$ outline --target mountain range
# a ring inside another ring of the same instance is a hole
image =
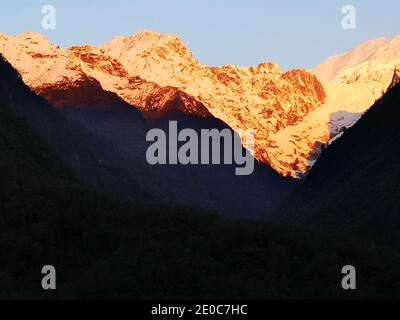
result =
[[[271,299],[399,299],[398,287],[400,254],[370,241],[339,238],[304,227],[241,219],[226,219],[218,215],[168,204],[158,205],[140,202],[122,201],[100,189],[101,184],[134,189],[139,199],[147,196],[141,191],[147,187],[140,170],[132,173],[127,166],[122,168],[120,160],[132,160],[114,145],[85,127],[81,126],[29,90],[17,73],[7,62],[0,60],[0,231],[0,297],[4,299]],[[394,85],[393,89],[365,116],[376,125],[375,131],[368,135],[368,128],[362,126],[360,133],[370,140],[374,154],[368,160],[381,156],[365,173],[373,175],[376,164],[380,169],[378,176],[388,178],[376,187],[373,202],[385,196],[397,202],[397,171],[392,171],[398,162],[390,144],[379,140],[387,134],[396,138],[397,103],[399,99],[399,87]],[[116,127],[108,123],[121,123],[118,114],[126,119],[125,130],[136,118],[135,127],[144,121],[134,109],[132,114],[116,110],[114,105],[112,112],[97,111],[73,113],[84,123],[88,120],[99,128],[103,125],[114,131]],[[339,284],[341,267],[350,262],[357,267],[357,283],[361,284],[356,291],[344,291]],[[42,266],[49,263],[57,267],[57,290],[43,290],[38,279]],[[365,141],[355,155],[351,156],[345,172],[347,179],[351,181],[358,176],[357,154],[367,156]],[[348,149],[344,156],[340,151],[330,164],[335,175],[345,168]],[[388,224],[380,223],[378,218],[375,229],[376,234],[396,235],[396,228],[387,229]],[[206,194],[195,195],[193,185],[187,182],[179,189],[182,196],[187,188],[193,198],[211,196]],[[81,179],[90,177],[91,172],[99,181],[96,190]],[[219,171],[207,171],[210,190],[219,182],[212,177]],[[233,190],[222,195],[235,205],[239,203]],[[171,173],[164,172],[156,185],[173,178]],[[365,196],[365,179],[361,194],[353,193],[360,203]],[[154,177],[154,168],[143,173],[147,178]],[[310,178],[318,171],[319,161],[310,173]],[[349,137],[346,132],[338,142],[345,143]],[[190,176],[186,175],[181,179],[173,182],[184,183]],[[244,185],[241,201],[248,199]],[[330,150],[331,158],[335,153],[335,142]],[[263,206],[263,194],[256,204]],[[350,147],[354,145],[353,137],[349,136]],[[321,192],[319,202],[328,194]],[[323,152],[321,159],[322,167],[326,157]],[[334,198],[336,204],[344,199]],[[351,131],[363,123],[364,118]],[[201,183],[199,190],[207,187]],[[389,130],[382,130],[386,124]],[[378,147],[383,142],[383,150]]]
[[[254,129],[256,133],[254,157],[259,161],[270,166],[281,175],[298,178],[306,174],[317,159],[321,146],[340,136],[342,129],[352,126],[360,117],[388,87],[395,68],[399,63],[399,36],[389,40],[380,39],[367,42],[345,54],[330,58],[312,70],[294,70],[282,73],[275,64],[268,62],[249,68],[232,66],[212,67],[205,66],[198,62],[177,36],[146,31],[129,37],[116,37],[100,47],[87,46],[77,46],[66,49],[51,44],[40,34],[26,33],[15,37],[0,34],[0,52],[20,73],[24,81],[32,90],[58,108],[72,107],[81,109],[89,106],[100,109],[109,105],[111,101],[129,105],[139,110],[147,120],[157,119],[180,113],[206,118],[217,118],[237,132],[246,129]]]
[[[282,73],[274,63],[266,62],[250,68],[236,66],[208,67],[198,62],[177,36],[145,31],[128,37],[117,36],[102,46],[76,46],[66,49],[53,45],[40,34],[24,33],[14,37],[0,34],[0,52],[19,73],[27,86],[61,112],[68,120],[112,144],[132,159],[132,163],[141,162],[140,169],[145,166],[143,157],[137,157],[145,150],[144,136],[149,127],[162,126],[169,120],[178,118],[182,127],[213,127],[228,128],[239,133],[247,129],[253,129],[256,135],[253,155],[259,164],[265,164],[263,171],[268,172],[270,167],[283,177],[304,178],[315,163],[324,147],[340,137],[344,131],[354,125],[362,116],[386,91],[400,63],[400,36],[389,39],[370,40],[346,53],[329,58],[311,70],[293,70]],[[272,175],[268,173],[266,188],[259,188],[258,176],[250,194],[261,189],[266,193],[272,193],[271,198],[277,198],[273,206],[289,191],[294,184],[283,180],[280,187],[270,183]],[[179,197],[161,195],[169,201]],[[279,190],[283,196],[277,196],[271,189]],[[193,178],[193,168],[187,174]],[[176,184],[182,184],[177,177]]]
[[[311,70],[294,70],[283,72],[270,61],[251,67],[224,66],[211,68],[198,62],[177,36],[146,31],[129,37],[116,37],[102,46],[76,46],[66,49],[52,44],[40,34],[26,33],[16,36],[0,35],[0,225],[0,297],[55,298],[35,284],[43,261],[54,263],[63,279],[57,289],[58,298],[219,298],[398,298],[400,249],[399,156],[400,38],[370,40],[346,53],[330,58]],[[146,133],[153,128],[167,128],[170,120],[177,120],[179,128],[204,129],[226,129],[239,132],[250,128],[255,130],[255,170],[251,176],[235,176],[233,165],[186,166],[182,165],[152,166],[146,162]],[[357,281],[361,284],[355,292],[345,291],[340,287],[340,268],[350,263],[357,267]]]

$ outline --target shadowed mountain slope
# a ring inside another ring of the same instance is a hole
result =
[[[123,101],[114,94],[104,90],[94,82],[87,88],[92,100],[88,99],[82,88],[63,92],[62,96],[66,97],[70,94],[82,98],[78,104],[57,111],[43,99],[30,91],[16,71],[6,61],[0,60],[0,101],[14,108],[45,140],[77,175],[97,188],[111,193],[118,198],[163,204],[171,204],[216,211],[227,216],[240,216],[256,218],[265,218],[271,214],[284,196],[297,182],[283,178],[267,166],[256,163],[254,175],[240,177],[235,175],[235,165],[175,166],[150,166],[146,160],[146,150],[149,145],[145,137],[148,130],[155,126],[163,126],[171,119],[179,119],[180,127],[187,127],[199,130],[203,128],[228,128],[223,122],[217,119],[191,116],[181,112],[176,107],[174,113],[156,123],[145,122],[140,112]],[[93,97],[106,98],[99,100],[93,101]]]
[[[0,297],[6,299],[69,299],[74,298],[97,299],[203,299],[224,298],[228,299],[299,298],[398,298],[399,256],[387,250],[372,250],[294,228],[275,227],[264,223],[226,220],[218,216],[169,207],[123,204],[113,201],[106,195],[93,192],[77,181],[57,156],[23,118],[15,113],[15,108],[0,104],[0,257]],[[340,288],[340,268],[349,261],[360,267],[356,279],[363,284],[356,292],[349,293]],[[40,285],[40,269],[47,264],[55,265],[57,273],[57,290],[44,291]]]
[[[358,235],[371,240],[380,241],[398,246],[400,242],[400,132],[399,128],[400,108],[400,86],[394,84],[390,90],[366,113],[356,125],[345,132],[342,137],[325,150],[313,169],[303,183],[290,195],[285,200],[283,206],[276,216],[279,219],[284,219],[303,223],[327,230],[346,233],[352,235]]]

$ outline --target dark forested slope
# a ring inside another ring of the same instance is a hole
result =
[[[184,209],[119,203],[104,195],[89,190],[72,176],[56,155],[13,109],[0,104],[0,297],[5,298],[268,298],[355,298],[359,297],[392,298],[398,296],[400,273],[397,267],[400,262],[399,256],[391,252],[366,248],[295,228],[275,227],[269,224],[244,221],[228,221],[214,215],[192,212]],[[350,262],[358,267],[357,281],[362,285],[356,292],[345,292],[340,287],[342,266]],[[41,290],[41,267],[48,264],[55,265],[57,272],[57,291]]]
[[[303,183],[284,201],[283,206],[276,216],[279,219],[304,223],[328,230],[361,236],[368,239],[393,244],[398,246],[400,242],[400,134],[399,126],[400,116],[400,87],[398,83],[386,93],[361,119],[357,124],[345,132],[342,137],[326,149]]]

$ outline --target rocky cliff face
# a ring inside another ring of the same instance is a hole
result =
[[[41,35],[30,33],[25,33],[12,38],[5,35],[0,35],[0,51],[4,56],[21,74],[25,82],[34,91],[45,98],[57,108],[70,107],[88,107],[102,109],[108,105],[117,103],[130,104],[146,114],[162,110],[169,111],[173,99],[183,99],[187,101],[187,105],[178,104],[174,106],[179,111],[204,117],[210,115],[207,109],[193,98],[176,88],[166,89],[154,83],[144,80],[138,75],[130,75],[119,61],[104,54],[104,50],[89,46],[75,46],[66,50],[52,45]],[[163,96],[163,99],[157,99],[156,96]]]
[[[398,72],[400,64],[400,35],[391,39],[379,39],[368,41],[345,53],[328,59],[310,71],[321,80],[327,96],[323,106],[310,111],[300,122],[279,131],[275,136],[275,141],[280,145],[285,144],[281,158],[287,157],[288,164],[296,161],[295,155],[299,153],[303,156],[298,157],[302,164],[298,174],[302,175],[314,164],[320,153],[320,149],[342,135],[343,131],[354,125],[367,110],[385,93]],[[304,170],[301,168],[309,168]]]
[[[223,121],[238,133],[248,129],[255,130],[255,156],[260,161],[268,164],[283,176],[300,177],[307,173],[318,157],[321,147],[340,137],[344,129],[352,126],[373,103],[386,91],[393,79],[394,70],[400,65],[400,38],[371,40],[344,54],[330,58],[310,71],[294,70],[282,73],[274,63],[262,63],[257,66],[248,68],[232,66],[208,67],[198,62],[177,36],[146,31],[129,37],[116,37],[101,47],[79,46],[64,49],[51,45],[42,35],[26,33],[12,38],[0,33],[0,51],[21,74],[25,82],[36,92],[44,97],[57,107],[73,106],[83,108],[94,107],[102,109],[113,104],[128,104],[137,108],[148,118],[159,118],[175,112],[205,117],[213,116]]]
[[[399,70],[396,66],[392,79],[392,80],[389,86],[388,90],[393,88],[397,86],[400,82],[400,68]]]
[[[172,112],[180,112],[203,117],[213,116],[220,119],[239,132],[248,129],[254,130],[256,135],[254,156],[261,161],[267,163],[282,175],[295,177],[307,170],[306,154],[296,153],[289,159],[285,156],[286,142],[281,143],[275,140],[275,135],[282,130],[300,123],[310,112],[319,108],[326,99],[325,91],[315,76],[301,70],[295,70],[283,73],[273,63],[263,63],[254,67],[246,68],[233,66],[209,67],[199,64],[177,36],[171,35],[164,35],[148,31],[129,37],[116,37],[100,48],[89,46],[75,46],[68,49],[63,49],[51,44],[43,37],[37,34],[27,33],[12,37],[0,35],[0,51],[21,74],[24,80],[33,90],[47,99],[58,108],[69,106],[102,108],[111,102],[116,103],[117,98],[137,108],[147,117],[159,117]]]
[[[298,124],[311,111],[319,108],[324,102],[326,97],[324,89],[315,76],[301,70],[294,70],[283,74],[274,63],[263,63],[257,66],[248,68],[232,66],[212,67],[205,66],[198,62],[175,35],[163,35],[151,32],[145,32],[129,37],[116,37],[101,47],[107,54],[120,61],[131,75],[137,74],[146,80],[161,86],[173,86],[191,95],[198,101],[205,105],[212,115],[222,120],[235,130],[239,132],[248,129],[254,130],[256,134],[254,156],[259,160],[269,164],[282,175],[297,177],[297,171],[306,172],[308,164],[301,153],[295,154],[292,159],[282,158],[285,153],[286,143],[277,143],[274,138],[275,134],[285,128]]]

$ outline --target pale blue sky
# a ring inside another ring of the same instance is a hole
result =
[[[244,66],[254,65],[267,60],[276,63],[284,70],[295,68],[308,68],[322,61],[328,56],[346,51],[364,40],[379,37],[390,37],[400,33],[400,23],[399,18],[400,0],[279,0],[275,1],[259,0],[117,0],[110,1],[100,0],[16,0],[12,1],[2,0],[0,15],[0,32],[14,35],[21,32],[30,31],[40,32],[49,37],[52,43],[65,47],[77,44],[101,44],[111,39],[113,35],[129,35],[147,29],[165,33],[175,33],[182,39],[198,60],[205,64],[211,65],[234,64]],[[53,4],[57,10],[57,28],[53,31],[41,30],[41,7],[46,4]],[[357,30],[346,31],[341,28],[341,7],[348,4],[354,5],[357,10]]]

